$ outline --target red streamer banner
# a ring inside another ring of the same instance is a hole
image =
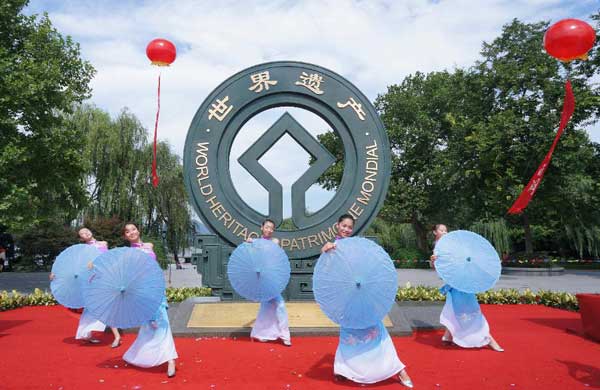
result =
[[[157,131],[159,119],[160,107],[160,86],[161,76],[159,72],[158,81],[157,101],[158,103],[154,131],[153,155],[152,170],[152,183],[154,188],[157,188],[159,182],[159,178],[157,174]]]
[[[560,138],[574,111],[575,105],[575,101],[572,89],[571,83],[568,79],[565,85],[565,95],[559,128],[552,145],[542,162],[524,189],[508,211],[509,214],[518,214],[523,212],[533,197],[542,180],[545,172],[549,165],[555,148]]]

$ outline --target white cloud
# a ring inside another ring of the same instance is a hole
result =
[[[73,1],[50,3],[40,0],[32,0],[30,8],[34,12],[48,11],[53,24],[63,33],[71,35],[80,43],[84,57],[90,60],[99,72],[91,85],[94,89],[92,102],[114,115],[127,105],[149,130],[153,131],[156,106],[156,81],[158,69],[150,66],[145,54],[145,46],[153,38],[162,37],[172,40],[178,47],[178,58],[172,66],[162,71],[161,111],[159,138],[170,142],[177,153],[182,154],[187,130],[196,111],[208,94],[229,76],[257,63],[278,60],[296,60],[313,63],[329,68],[350,80],[372,100],[389,85],[399,82],[407,75],[419,71],[426,72],[470,65],[478,58],[482,42],[491,40],[500,34],[502,25],[516,18],[526,21],[557,20],[566,17],[585,18],[598,7],[594,0],[562,1],[533,0],[501,1],[454,0],[450,1],[362,1],[340,0],[272,1],[197,1],[193,0],[128,2]],[[596,127],[590,131],[593,140],[600,140],[600,129]],[[244,183],[253,180],[241,174],[234,179]],[[254,199],[261,198],[260,187],[253,187]],[[331,195],[322,192],[314,198],[322,200]]]

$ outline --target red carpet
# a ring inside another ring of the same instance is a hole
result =
[[[236,339],[176,338],[176,344],[179,355],[177,376],[169,380],[166,376],[166,365],[151,369],[140,369],[126,365],[120,357],[134,340],[135,334],[125,334],[122,347],[109,349],[112,334],[101,335],[103,344],[83,345],[73,339],[79,315],[58,307],[31,307],[0,313],[0,389],[43,389],[58,390],[81,389],[126,389],[130,390],[173,389],[242,390],[246,389],[289,390],[349,389],[363,386],[349,382],[333,382],[332,369],[337,337],[292,337],[293,345],[290,349],[278,344],[250,342],[248,338]],[[600,389],[600,345],[564,330],[580,327],[579,314],[538,306],[484,306],[483,309],[492,328],[492,334],[507,351],[500,354],[487,349],[468,350],[442,345],[440,341],[441,332],[420,332],[411,337],[393,338],[400,358],[406,364],[417,389],[447,390],[454,389],[467,390]],[[364,387],[379,389],[403,389],[397,382],[389,381]]]

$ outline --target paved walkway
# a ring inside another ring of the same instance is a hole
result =
[[[176,269],[174,265],[170,265],[171,269],[165,271],[165,279],[167,287],[198,287],[202,286],[202,278],[201,274],[197,273],[195,265],[189,264],[184,264],[182,269]]]
[[[4,290],[11,291],[15,289],[20,292],[25,293],[32,293],[35,288],[50,291],[49,273],[45,272],[19,273],[11,272],[0,273],[0,291]],[[202,276],[196,272],[195,266],[188,264],[184,264],[184,269],[176,270],[175,265],[171,265],[171,270],[164,270],[165,280],[167,287],[197,287],[202,285]]]
[[[600,293],[600,271],[587,271],[567,270],[563,275],[555,276],[536,276],[502,275],[495,289],[514,288],[521,290],[528,288],[534,291],[541,290],[563,291],[573,293],[583,292],[594,293]],[[0,290],[11,290],[15,289],[23,293],[32,292],[36,287],[49,291],[48,273],[18,273],[9,272],[0,274]],[[399,286],[405,286],[408,281],[413,286],[422,285],[439,287],[443,284],[434,270],[412,269],[398,269]],[[195,266],[186,263],[183,270],[178,270],[172,265],[169,284],[169,270],[165,271],[165,279],[167,286],[176,287],[196,287],[202,285],[202,278],[196,271]]]
[[[533,276],[511,275],[502,275],[494,289],[502,289],[515,288],[521,290],[528,288],[534,291],[543,290],[562,291],[573,293],[587,292],[588,293],[600,293],[600,271],[566,270],[564,274],[555,276]],[[408,281],[412,286],[421,285],[440,287],[444,284],[434,270],[420,269],[399,269],[398,274],[399,286],[405,286]]]

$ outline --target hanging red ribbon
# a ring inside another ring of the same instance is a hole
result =
[[[568,79],[565,85],[565,95],[559,128],[552,145],[542,162],[520,195],[508,211],[509,214],[519,214],[525,209],[535,193],[540,184],[544,174],[550,163],[553,152],[560,138],[574,111],[575,105],[575,101],[570,81]]]
[[[160,108],[160,86],[161,76],[159,72],[158,81],[157,102],[158,102],[155,122],[154,131],[153,155],[152,170],[152,183],[154,188],[158,187],[159,179],[157,172],[157,131],[159,118]]]
[[[148,57],[152,62],[152,65],[163,67],[164,66],[168,66],[176,60],[176,48],[173,43],[165,39],[158,38],[151,41],[146,48],[146,53]],[[160,109],[160,73],[159,71],[158,82],[158,99],[157,97],[158,104],[155,123],[154,134],[153,152],[152,173],[152,183],[154,188],[158,187],[159,179],[157,172],[157,132]]]

